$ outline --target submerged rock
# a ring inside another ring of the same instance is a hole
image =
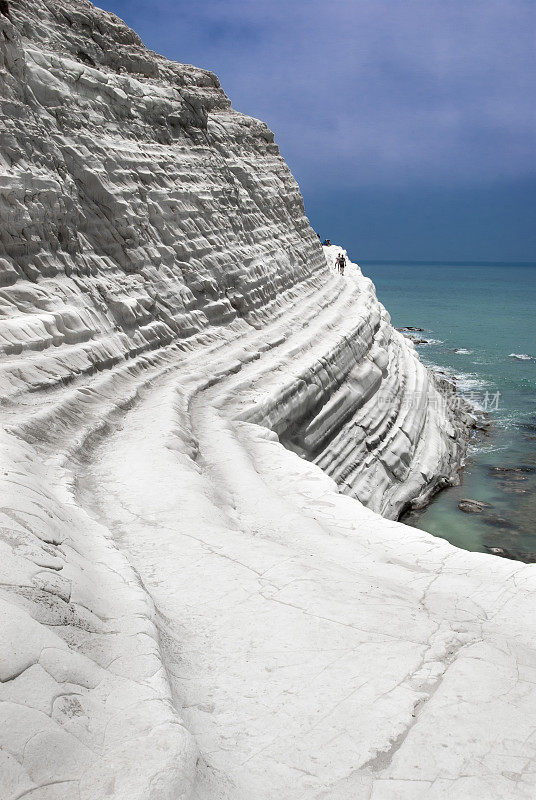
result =
[[[512,560],[516,560],[528,564],[536,563],[536,552],[519,551],[515,548],[498,546],[485,545],[485,547],[491,554]]]
[[[509,483],[506,483],[501,486],[502,490],[508,493],[515,494],[526,494],[528,490],[518,485]]]
[[[482,517],[482,521],[488,525],[495,527],[501,528],[506,530],[517,530],[517,525],[512,522],[508,519],[498,514],[487,514]]]
[[[536,474],[536,466],[530,465],[519,465],[517,466],[492,466],[488,467],[489,471],[494,477],[512,480],[517,479],[517,480],[525,478],[517,477],[529,474]]]
[[[508,549],[500,547],[494,547],[486,545],[486,548],[491,554],[502,557],[507,559],[516,560],[516,556],[509,551]]]
[[[492,424],[490,421],[480,420],[482,419],[477,419],[474,423],[473,428],[478,431],[485,434],[489,434]]]
[[[431,340],[414,335],[418,332],[424,332],[424,329],[415,327],[403,327],[401,328],[397,328],[396,330],[403,334],[407,338],[415,345],[429,344]]]
[[[466,513],[481,513],[485,509],[492,506],[488,503],[481,501],[466,498],[461,500],[458,504],[458,508],[462,511]]]
[[[536,423],[528,422],[530,423],[519,423],[518,427],[524,439],[531,441],[534,441],[536,438]]]

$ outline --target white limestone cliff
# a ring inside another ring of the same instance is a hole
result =
[[[531,798],[536,710],[532,566],[464,552],[394,520],[409,503],[421,504],[443,484],[456,480],[470,420],[449,389],[422,366],[412,345],[392,328],[369,280],[352,264],[343,279],[332,269],[337,247],[323,251],[305,216],[301,195],[266,126],[233,110],[213,74],[151,54],[121,21],[81,0],[14,1],[0,4],[1,115],[0,146],[0,377],[2,438],[0,565],[0,800],[180,800],[223,800]]]

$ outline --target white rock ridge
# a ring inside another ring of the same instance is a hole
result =
[[[321,800],[533,798],[536,706],[533,603],[534,567],[463,551],[393,520],[408,503],[421,503],[439,486],[454,479],[463,456],[467,419],[446,388],[423,368],[412,345],[392,328],[369,280],[352,264],[343,279],[332,270],[337,247],[323,252],[305,217],[301,195],[266,126],[233,110],[213,74],[151,54],[121,21],[81,0],[0,3],[1,114],[0,149],[0,361],[2,439],[0,565],[0,800]]]

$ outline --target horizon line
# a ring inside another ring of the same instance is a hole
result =
[[[406,260],[376,259],[357,258],[357,264],[362,263],[376,265],[389,265],[444,266],[505,266],[522,267],[527,266],[532,267],[536,267],[536,261],[487,261],[465,260],[416,260],[410,259]]]

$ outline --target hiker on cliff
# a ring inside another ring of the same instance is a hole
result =
[[[323,243],[324,246],[331,246],[331,241],[329,239],[325,239]]]
[[[346,263],[345,257],[341,252],[337,257],[335,264],[338,271],[341,275],[344,275],[344,271]]]

